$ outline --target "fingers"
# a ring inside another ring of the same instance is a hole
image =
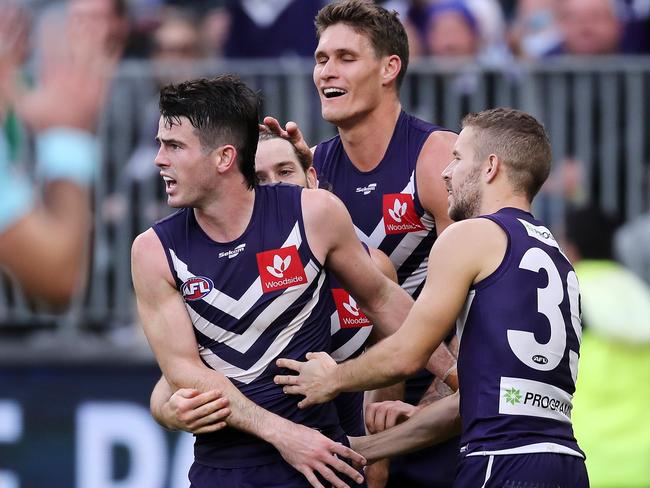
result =
[[[281,368],[285,368],[293,370],[300,373],[301,369],[303,363],[299,361],[283,358],[281,358],[276,361],[276,365]],[[280,377],[287,378],[284,376],[276,376],[276,378]],[[289,383],[281,383],[284,384],[291,384]],[[308,353],[307,357],[308,355],[312,353]]]
[[[304,467],[306,468],[300,470],[300,471],[305,477],[308,481],[312,487],[317,488],[324,488],[324,487],[318,480],[316,476],[313,471],[311,471],[308,467]]]
[[[273,133],[283,138],[288,139],[289,135],[286,130],[282,128],[278,120],[270,116],[266,116],[263,120],[264,125]]]
[[[343,457],[351,461],[352,463],[364,466],[367,464],[367,460],[360,454],[348,447],[340,443],[335,443],[331,451],[338,456]],[[362,476],[357,472],[358,477],[362,478]]]
[[[350,488],[348,484],[344,483],[327,465],[322,465],[318,470],[322,477],[326,479],[333,487],[338,488]],[[344,463],[345,462],[339,461],[344,465],[351,469],[351,467]],[[355,472],[357,471],[352,470],[354,473],[359,474]]]

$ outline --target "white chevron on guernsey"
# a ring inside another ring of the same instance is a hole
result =
[[[199,351],[201,356],[210,367],[235,380],[248,384],[257,379],[273,360],[279,356],[302,326],[305,322],[318,302],[321,288],[325,279],[326,273],[321,273],[317,286],[309,302],[304,306],[296,317],[283,329],[264,353],[251,367],[245,370],[234,365],[217,356],[209,348],[199,347]]]
[[[258,316],[244,332],[240,334],[229,331],[209,321],[200,315],[186,303],[186,307],[195,328],[204,335],[220,343],[225,344],[241,353],[246,353],[272,323],[275,318],[285,311],[297,300],[318,274],[318,268],[311,260],[304,269],[308,282],[285,289],[282,294],[273,300]],[[248,302],[249,309],[256,302]]]
[[[426,210],[421,219],[422,223],[426,230],[414,232],[406,233],[400,243],[389,257],[397,270],[411,254],[421,241],[435,225],[435,220]],[[358,237],[361,241],[372,247],[379,248],[386,235],[383,216],[377,225],[370,235],[366,235],[362,230],[355,226],[355,230]],[[413,171],[409,181],[405,187],[400,193],[406,194],[415,195],[415,171]]]
[[[237,319],[241,319],[250,308],[251,304],[256,302],[263,294],[260,277],[259,276],[239,299],[235,299],[224,293],[216,289],[211,290],[202,300]],[[179,279],[184,282],[196,276],[190,271],[185,263],[177,257],[173,250],[169,249],[170,254],[173,262],[174,268]],[[299,248],[302,242],[299,225],[297,221],[282,246],[282,248],[294,245]]]
[[[372,330],[372,327],[368,326],[359,328],[354,336],[352,337],[344,344],[336,350],[331,353],[331,356],[335,361],[340,362],[344,361],[348,359],[365,344]]]

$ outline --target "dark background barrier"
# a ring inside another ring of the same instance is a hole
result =
[[[169,433],[157,425],[149,414],[148,405],[149,394],[160,373],[157,367],[150,363],[125,363],[114,362],[76,364],[44,363],[36,365],[0,366],[0,488],[68,487],[87,488],[155,488],[188,486],[187,471],[191,463],[193,437],[188,434]]]

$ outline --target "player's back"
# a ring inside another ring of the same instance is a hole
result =
[[[467,456],[542,452],[560,453],[583,457],[574,437],[570,418],[576,377],[581,332],[578,282],[572,266],[547,228],[528,213],[514,208],[506,208],[485,217],[497,223],[508,236],[507,251],[501,264],[495,272],[472,287],[462,314],[458,320],[458,333],[460,348],[458,364],[461,396],[461,414],[463,429],[461,449]]]

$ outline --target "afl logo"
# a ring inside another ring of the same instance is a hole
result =
[[[533,361],[538,364],[543,365],[547,364],[548,363],[548,359],[545,357],[541,355],[534,355],[532,358]]]
[[[213,288],[213,282],[209,278],[203,277],[194,277],[187,280],[183,285],[181,289],[182,294],[186,301],[191,301],[198,300],[206,296]]]

